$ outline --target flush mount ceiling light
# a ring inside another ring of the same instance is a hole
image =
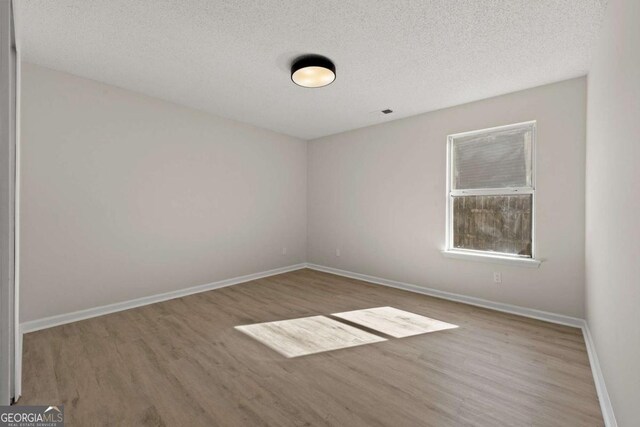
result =
[[[291,68],[291,78],[294,83],[300,86],[310,88],[316,88],[326,86],[332,83],[336,77],[336,73],[335,66],[332,61],[327,58],[317,55],[306,55],[295,60]]]

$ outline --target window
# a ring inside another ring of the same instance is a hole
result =
[[[535,195],[533,156],[535,140],[535,121],[452,135],[448,136],[448,156],[447,251],[472,255],[490,255],[503,258],[532,259],[534,255],[533,223]]]

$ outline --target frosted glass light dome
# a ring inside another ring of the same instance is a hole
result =
[[[336,77],[335,65],[327,58],[316,55],[309,55],[297,59],[292,66],[291,71],[291,78],[294,83],[300,86],[310,88],[317,88],[326,86],[332,83]]]

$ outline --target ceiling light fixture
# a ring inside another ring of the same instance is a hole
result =
[[[326,86],[332,83],[336,77],[336,71],[335,66],[332,61],[325,57],[317,55],[306,55],[296,59],[291,68],[291,80],[296,84],[303,87],[312,88],[316,88]]]

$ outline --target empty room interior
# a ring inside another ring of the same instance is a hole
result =
[[[0,0],[0,281],[0,426],[640,426],[640,0],[348,0]]]

